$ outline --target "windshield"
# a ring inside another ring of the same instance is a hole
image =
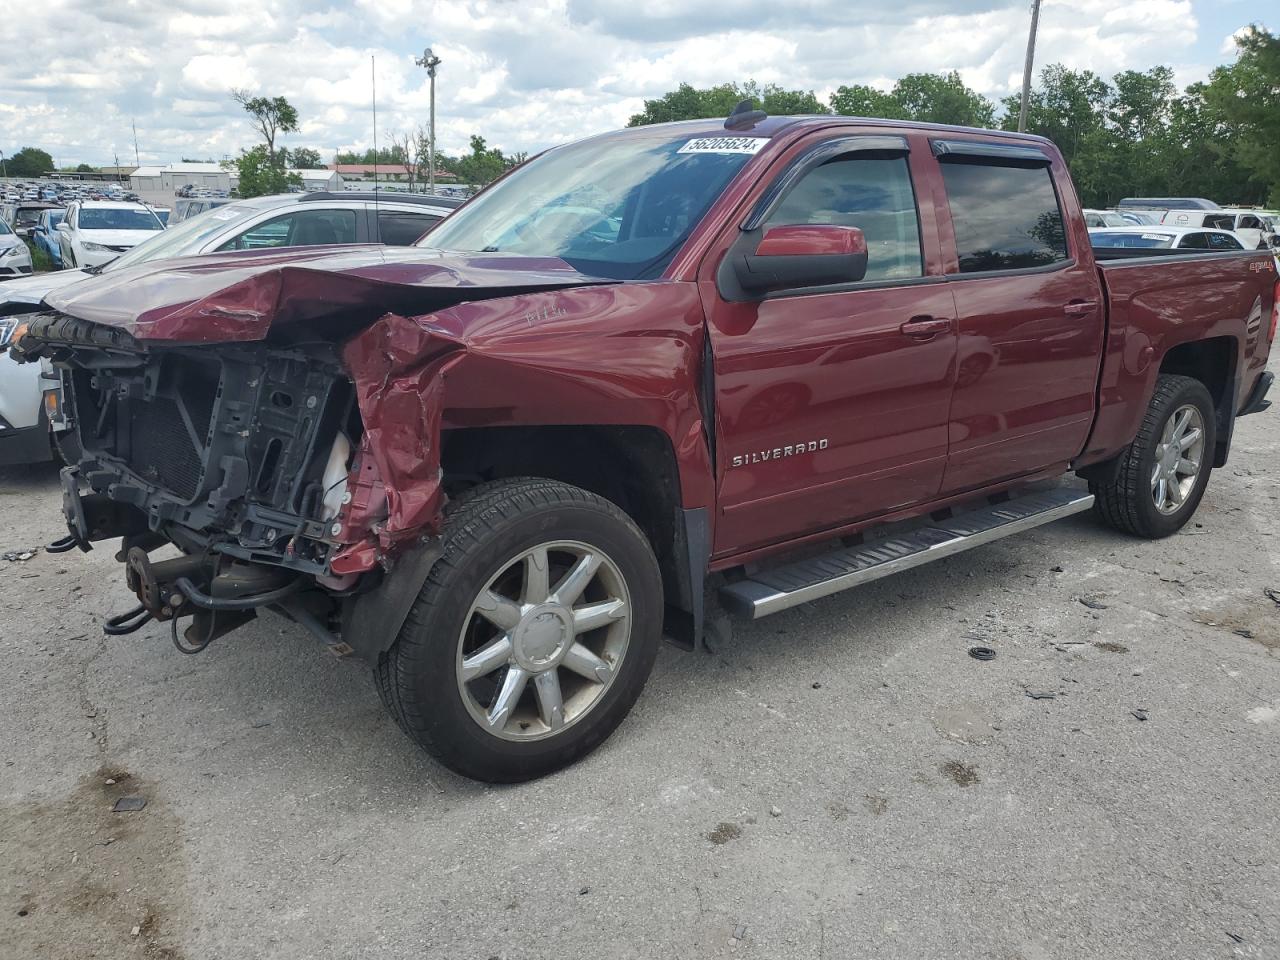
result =
[[[144,241],[111,262],[105,269],[112,270],[140,263],[199,253],[207,240],[237,221],[246,219],[262,211],[260,206],[233,204],[216,208],[194,216]]]
[[[583,274],[621,280],[657,277],[727,184],[766,140],[754,137],[670,138],[669,134],[661,139],[604,137],[555,149],[535,158],[443,221],[421,240],[419,246],[451,251],[504,252],[563,259]]]
[[[20,226],[32,225],[37,222],[42,211],[40,208],[21,208],[16,211],[14,222],[14,226]]]
[[[152,231],[162,230],[163,226],[155,216],[148,210],[126,208],[81,208],[78,220],[78,228],[84,230],[129,230]]]
[[[1172,234],[1148,233],[1128,233],[1093,231],[1090,234],[1092,245],[1096,247],[1155,248],[1167,248],[1172,246],[1174,238]]]
[[[12,231],[4,221],[0,220],[0,236],[12,234]]]

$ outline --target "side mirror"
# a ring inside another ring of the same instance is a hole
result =
[[[734,264],[735,277],[744,291],[757,295],[779,290],[804,288],[858,282],[864,278],[868,261],[866,241],[860,228],[825,224],[781,225],[767,229],[753,254],[738,255]]]
[[[56,230],[63,232],[68,232],[70,229],[69,224],[65,221],[61,221],[56,225]]]

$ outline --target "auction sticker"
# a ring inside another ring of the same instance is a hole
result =
[[[740,154],[755,155],[765,144],[768,138],[748,137],[710,137],[691,139],[676,151],[681,154],[700,153],[723,154]]]

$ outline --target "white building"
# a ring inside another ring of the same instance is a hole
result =
[[[344,182],[343,177],[333,170],[321,169],[291,169],[286,172],[290,174],[297,174],[302,180],[303,188],[306,192],[327,191],[342,191]]]
[[[130,187],[143,201],[155,205],[172,207],[176,192],[187,185],[212,191],[229,191],[232,185],[230,172],[216,163],[181,162],[160,166],[146,166],[137,168],[129,177]]]

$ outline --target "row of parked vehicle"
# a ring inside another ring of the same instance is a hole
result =
[[[1131,198],[1113,210],[1085,209],[1085,220],[1095,244],[1114,248],[1195,250],[1280,249],[1280,214],[1269,210],[1219,207],[1211,201],[1195,198]]]

